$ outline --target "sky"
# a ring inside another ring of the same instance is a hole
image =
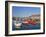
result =
[[[27,17],[32,15],[33,14],[40,14],[40,7],[23,7],[17,6],[13,6],[12,9],[12,16],[15,17],[26,17],[27,15]]]

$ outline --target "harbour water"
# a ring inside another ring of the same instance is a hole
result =
[[[36,25],[28,24],[24,24],[22,23],[20,27],[21,28],[16,28],[15,24],[14,23],[13,21],[12,23],[12,28],[13,32],[15,30],[29,30],[40,29],[40,23],[34,24]]]

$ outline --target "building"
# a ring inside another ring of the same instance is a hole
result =
[[[30,17],[33,21],[34,20],[38,23],[40,23],[40,14],[34,14]]]

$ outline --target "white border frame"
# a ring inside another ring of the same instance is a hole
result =
[[[38,32],[42,33],[43,31],[43,5],[38,5],[40,4],[36,5],[38,4],[32,4],[20,3],[10,3],[9,1],[8,6],[9,4],[8,9],[9,13],[8,11],[9,15],[7,16],[9,16],[8,20],[9,18],[9,23],[8,21],[9,25],[8,23],[9,27],[8,30],[9,28],[9,32],[10,36],[12,34],[21,34],[32,33],[40,33]],[[12,31],[12,6],[19,6],[23,7],[21,6],[26,7],[40,7],[41,9],[41,29],[39,30],[22,30],[16,31]]]

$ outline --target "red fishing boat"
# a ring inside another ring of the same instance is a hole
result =
[[[28,20],[26,20],[22,23],[26,24],[30,24],[35,25],[36,23],[36,21]]]

